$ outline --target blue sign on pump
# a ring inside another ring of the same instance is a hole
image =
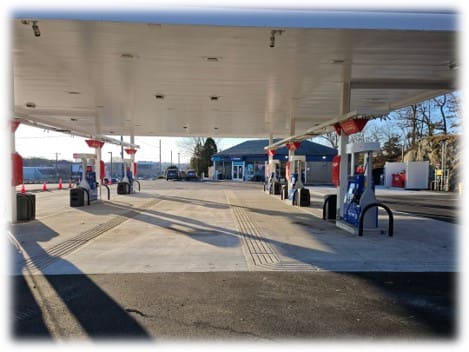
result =
[[[97,200],[97,196],[96,177],[96,173],[94,172],[86,172],[86,180],[89,186],[90,187],[89,192],[90,201],[94,201]]]

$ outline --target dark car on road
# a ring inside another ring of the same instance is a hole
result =
[[[197,175],[195,170],[191,169],[190,169],[186,171],[186,174],[185,179],[188,181],[197,181],[199,179]]]
[[[166,173],[166,180],[178,180],[179,178],[179,172],[177,168],[169,168]]]

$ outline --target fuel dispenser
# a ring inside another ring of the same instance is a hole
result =
[[[98,192],[96,179],[95,164],[96,155],[92,154],[74,153],[73,155],[74,159],[81,159],[81,168],[80,181],[78,187],[70,190],[70,206],[75,207],[83,206],[85,203],[85,199],[87,200],[87,204],[90,204],[90,201],[96,201],[98,198]]]
[[[352,154],[352,164],[354,163],[355,155],[359,153],[365,154],[365,159],[364,166],[360,171],[364,173],[357,173],[357,169],[352,169],[355,174],[349,177],[347,192],[344,201],[344,211],[343,220],[355,227],[359,227],[359,222],[362,209],[369,205],[376,202],[375,191],[372,174],[372,152],[380,150],[379,142],[369,142],[367,143],[354,143],[348,144],[346,150],[348,154]],[[363,226],[366,228],[376,228],[378,225],[378,216],[377,207],[365,213],[363,220]]]
[[[124,166],[124,168],[125,172],[122,181],[118,183],[117,192],[119,194],[128,194],[133,193],[133,174],[131,166],[132,164],[132,160],[130,159],[125,159],[123,160]]]
[[[280,161],[278,160],[270,160],[267,166],[268,174],[268,178],[267,187],[269,194],[280,194]]]
[[[290,201],[291,199],[293,205],[306,206],[310,206],[310,197],[309,190],[304,187],[305,180],[306,162],[306,157],[303,155],[292,155],[287,165],[289,170],[288,198]]]

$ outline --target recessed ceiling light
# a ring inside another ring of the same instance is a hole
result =
[[[26,107],[31,108],[35,108],[36,106],[37,105],[33,102],[28,102],[24,105],[26,105]]]
[[[71,121],[75,122],[79,120],[76,118],[70,118],[70,122]]]
[[[155,97],[157,99],[164,99],[164,95],[162,94],[156,94]]]
[[[189,127],[187,126],[183,126],[184,129],[187,129]]]
[[[217,96],[212,96],[210,97],[211,101],[216,101],[220,98]]]
[[[208,62],[219,62],[221,59],[221,57],[217,57],[214,56],[210,57],[204,57],[204,60]]]
[[[108,132],[111,134],[112,134],[116,133],[113,131]]]
[[[134,57],[134,55],[130,53],[122,53],[121,56],[121,58],[129,59],[133,59]]]
[[[341,59],[332,59],[328,62],[331,64],[341,64],[345,62],[345,60]]]
[[[214,130],[218,130],[218,127],[214,127]]]
[[[80,92],[76,91],[68,91],[67,93],[71,95],[77,95],[82,94]]]

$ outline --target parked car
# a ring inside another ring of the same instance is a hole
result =
[[[190,169],[186,171],[186,174],[185,179],[188,181],[192,181],[197,180],[199,179],[197,175],[195,170],[191,169]]]
[[[174,180],[178,180],[179,178],[179,172],[177,168],[168,168],[166,172],[166,179],[167,181],[171,179]]]

